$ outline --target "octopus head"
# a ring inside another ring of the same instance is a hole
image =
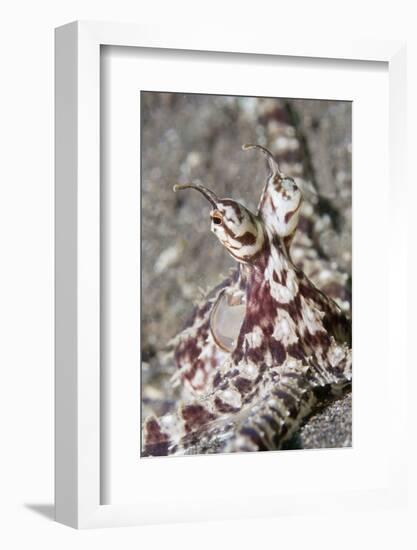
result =
[[[248,209],[238,202],[231,199],[219,199],[214,192],[202,185],[196,184],[187,184],[183,185],[175,185],[174,191],[190,188],[197,190],[209,201],[212,207],[210,214],[211,222],[211,230],[230,254],[238,261],[242,263],[249,263],[253,261],[263,249],[265,237],[262,225],[256,216]]]
[[[280,170],[277,162],[271,152],[267,149],[259,145],[254,145],[248,144],[243,146],[243,150],[256,149],[261,151],[267,159],[270,169],[270,173],[268,177],[259,203],[258,214],[262,219],[265,226],[270,228],[272,232],[283,238],[293,235],[297,227],[299,218],[300,211],[303,199],[302,192],[293,179],[284,175]]]

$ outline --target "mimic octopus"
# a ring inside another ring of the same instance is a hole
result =
[[[259,145],[244,145],[243,150],[258,149],[267,158],[270,172],[263,190],[256,213],[232,199],[219,197],[211,190],[200,184],[175,185],[174,190],[193,189],[201,193],[211,207],[209,218],[212,232],[237,263],[237,267],[224,281],[208,294],[205,302],[196,307],[188,324],[176,338],[174,356],[179,378],[191,391],[192,397],[180,405],[175,413],[156,418],[153,414],[144,420],[142,456],[180,455],[202,453],[277,450],[299,429],[303,421],[323,403],[339,397],[352,385],[351,322],[333,300],[315,286],[302,270],[296,266],[291,257],[291,244],[296,233],[303,199],[302,191],[292,178],[283,174],[277,161],[269,150]]]

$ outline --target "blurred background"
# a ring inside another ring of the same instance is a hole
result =
[[[217,196],[234,198],[255,211],[268,171],[264,157],[255,151],[244,152],[241,148],[243,143],[257,143],[268,147],[276,156],[284,173],[293,177],[303,190],[305,198],[298,231],[292,247],[292,256],[316,285],[337,301],[349,316],[351,304],[351,103],[342,101],[282,99],[141,92],[141,234],[142,256],[141,282],[142,300],[142,398],[143,414],[162,414],[172,409],[181,394],[169,382],[174,368],[167,344],[182,328],[197,301],[201,300],[204,292],[219,283],[235,263],[210,232],[209,206],[201,195],[192,191],[172,192],[173,184],[199,181],[216,192]],[[341,446],[351,444],[351,402],[348,396],[308,423],[295,446]]]

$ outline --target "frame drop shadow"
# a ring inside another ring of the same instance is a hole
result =
[[[28,509],[44,517],[49,520],[54,521],[55,521],[55,508],[53,504],[33,504],[25,503],[24,506]]]

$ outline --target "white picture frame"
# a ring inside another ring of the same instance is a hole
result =
[[[56,29],[56,303],[56,521],[78,528],[127,525],[164,521],[185,520],[184,509],[178,506],[173,495],[166,499],[163,509],[151,505],[146,509],[133,504],[101,504],[100,445],[100,205],[100,49],[102,45],[239,53],[307,58],[347,59],[361,61],[380,61],[388,63],[389,77],[389,133],[390,187],[396,189],[396,197],[404,190],[405,112],[405,45],[399,42],[375,41],[327,43],[323,40],[302,40],[285,36],[249,35],[239,30],[194,29],[184,34],[168,27],[152,27],[107,23],[75,22]],[[406,480],[401,465],[404,460],[400,427],[396,449],[389,456],[389,473],[384,490],[369,489],[352,494],[342,492],[330,504],[344,509],[378,505],[390,506],[404,500]],[[270,514],[306,511],[313,506],[316,510],[329,505],[325,495],[306,492],[287,496],[285,502],[267,503],[254,515],[262,515],[267,508]],[[396,413],[396,424],[401,426],[405,413],[401,398],[406,386],[405,346],[399,345],[396,370],[397,391],[389,404]],[[232,500],[220,500],[196,511],[189,519],[240,517],[248,514],[244,507],[230,507]],[[390,248],[397,278],[404,279],[405,253],[403,247]],[[389,302],[390,315],[402,319],[405,309],[405,294],[401,293]],[[404,217],[398,207],[394,212],[393,241],[399,242],[404,229]]]

